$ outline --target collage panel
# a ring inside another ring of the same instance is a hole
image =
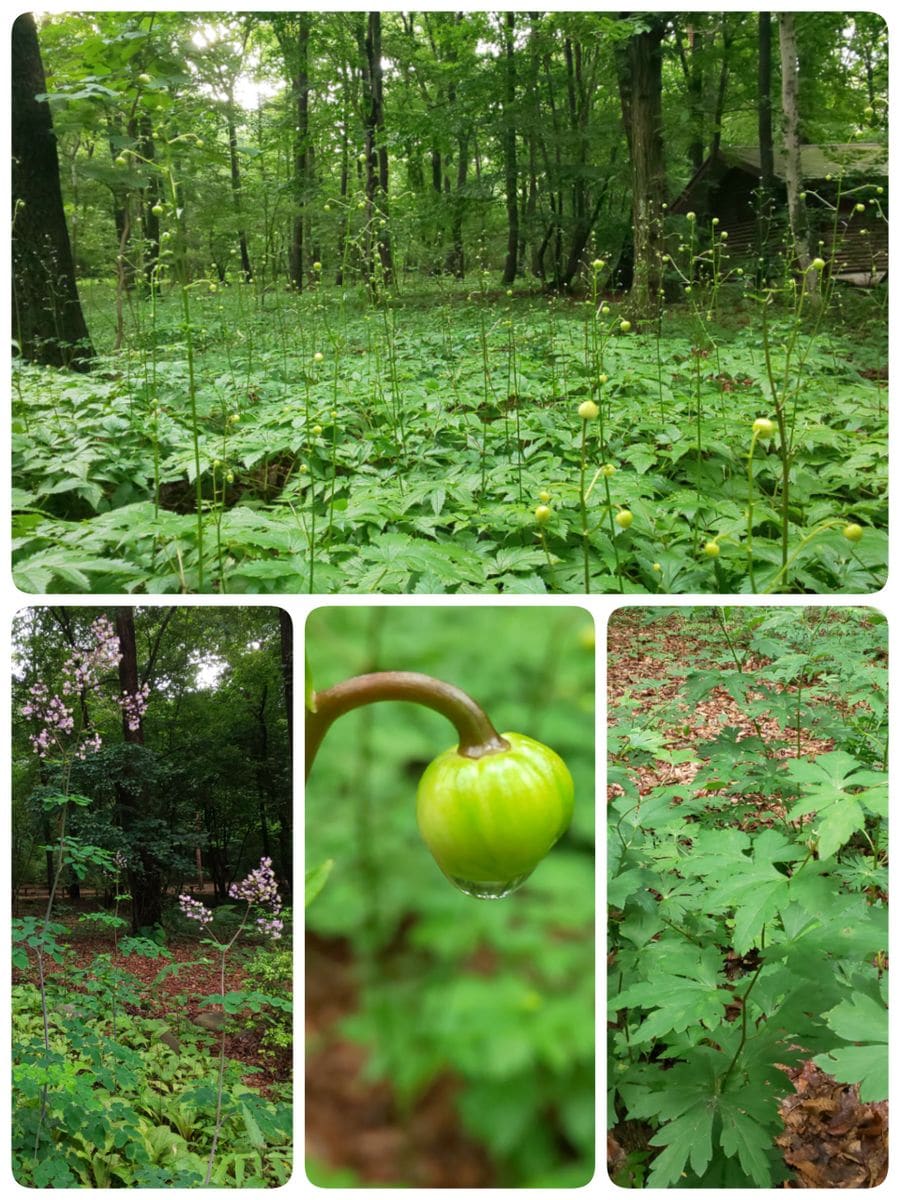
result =
[[[886,620],[872,607],[619,608],[608,626],[608,1078],[608,1172],[615,1185],[641,1188],[850,1188],[879,1186],[887,1171],[888,1027],[888,688]]]
[[[507,1188],[584,1186],[593,1177],[595,1121],[594,626],[587,612],[575,608],[371,606],[315,608],[307,622],[307,752],[310,771],[305,800],[306,870],[306,1168],[308,1180],[321,1187]]]
[[[874,594],[887,571],[888,36],[885,20],[873,12],[224,12],[26,12],[12,25],[13,571],[24,593],[371,594]]]
[[[292,627],[289,615],[273,607],[54,607],[21,608],[12,628],[12,1172],[17,1183],[28,1188],[101,1188],[280,1187],[292,1171]]]

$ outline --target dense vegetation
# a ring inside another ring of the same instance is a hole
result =
[[[290,759],[288,740],[290,629],[272,609],[57,609],[23,610],[14,631],[13,829],[13,1161],[16,1180],[31,1187],[277,1186],[291,1171],[290,1025],[292,964],[289,937],[291,864]]]
[[[574,610],[448,608],[320,608],[308,619],[307,642],[316,685],[322,688],[365,670],[422,671],[461,686],[482,704],[499,730],[519,731],[546,743],[565,759],[575,780],[574,825],[517,892],[499,901],[476,900],[457,891],[441,873],[416,830],[416,783],[426,765],[456,741],[446,719],[413,704],[379,704],[343,716],[324,740],[305,797],[307,863],[312,870],[333,862],[327,881],[307,911],[307,1170],[312,1181],[333,1186],[580,1186],[592,1176],[594,1127],[593,629],[586,615]]]
[[[627,1187],[771,1187],[790,1179],[800,1187],[876,1186],[886,1169],[887,1032],[887,711],[886,624],[873,609],[784,608],[622,612],[611,621],[611,799],[608,829],[610,932],[610,1110],[614,1179]]]
[[[32,70],[15,91],[25,133],[52,112],[59,162],[27,165],[38,180],[61,179],[59,247],[41,243],[28,199],[15,202],[17,358],[14,375],[14,552],[17,583],[29,591],[405,592],[870,591],[883,583],[886,557],[886,295],[872,270],[869,289],[847,289],[837,265],[848,237],[873,266],[887,205],[883,175],[855,167],[854,144],[885,145],[886,47],[883,21],[869,14],[808,13],[790,22],[752,14],[285,14],[103,13],[43,16],[38,34],[50,76],[35,102],[36,43],[20,43]],[[759,141],[782,107],[807,142],[837,144],[835,175],[785,199],[771,174],[741,239],[711,212],[664,209],[710,153]],[[798,93],[779,104],[778,37],[796,48]],[[647,122],[661,131],[648,164],[636,152]],[[76,278],[89,336],[69,326]],[[25,196],[28,137],[17,151]],[[649,88],[659,105],[658,121],[640,99]],[[773,427],[750,441],[754,420]]]

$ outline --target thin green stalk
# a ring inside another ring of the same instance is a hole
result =
[[[740,1041],[734,1055],[719,1084],[718,1089],[720,1094],[724,1092],[728,1079],[742,1052],[747,1039],[747,1002],[755,984],[758,979],[765,964],[765,960],[762,960],[757,968],[749,985],[742,998],[742,1025]],[[765,949],[765,925],[763,925],[761,936],[761,949]]]

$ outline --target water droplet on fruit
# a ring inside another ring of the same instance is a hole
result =
[[[530,871],[506,881],[473,881],[462,879],[452,876],[447,876],[455,886],[466,895],[485,900],[497,900],[505,898],[518,889],[527,879],[531,873]]]

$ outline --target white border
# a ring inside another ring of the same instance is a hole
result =
[[[283,607],[294,621],[295,717],[295,862],[303,861],[302,785],[300,779],[303,710],[302,685],[303,636],[306,620],[312,609],[329,606],[417,606],[578,607],[592,614],[596,630],[596,773],[598,830],[595,903],[597,915],[596,1082],[597,1163],[594,1178],[586,1189],[590,1194],[623,1195],[608,1179],[600,1154],[605,1126],[605,979],[601,967],[605,942],[605,822],[600,822],[605,796],[606,701],[606,629],[610,614],[620,607],[685,607],[718,603],[759,608],[764,598],[697,594],[673,596],[559,596],[533,597],[476,595],[423,597],[399,596],[299,596],[293,597],[65,595],[29,596],[11,584],[9,521],[0,520],[0,561],[7,585],[0,595],[4,681],[0,684],[0,727],[10,745],[10,694],[11,624],[14,613],[23,607],[56,604],[91,607],[129,603],[144,607],[181,605]],[[317,1189],[307,1182],[303,1168],[303,1119],[304,1111],[302,1022],[295,1015],[295,1167],[292,1179],[278,1194],[347,1197],[371,1193],[414,1197],[443,1194],[443,1189]],[[764,606],[875,607],[888,617],[891,662],[900,655],[900,613],[893,570],[884,588],[874,596],[766,596]],[[74,4],[46,3],[38,11],[186,11],[201,12],[299,10],[313,6],[254,1],[231,8],[205,0],[189,3],[124,5],[101,0],[77,8]],[[877,12],[888,22],[890,43],[890,100],[896,101],[899,55],[893,44],[897,25],[886,4],[794,3],[770,11]],[[0,1177],[18,1190],[10,1169],[9,1039],[4,1032],[0,1041]],[[0,425],[0,496],[10,496],[10,462],[8,436],[10,425],[9,370],[2,385],[5,399]],[[0,949],[0,1025],[9,1030],[10,963],[7,949]],[[313,11],[397,11],[404,6],[324,2]],[[898,769],[897,736],[900,731],[900,701],[890,707],[890,776]],[[10,30],[13,17],[26,8],[17,6],[8,13],[5,38],[0,46],[0,77],[9,81]],[[487,5],[462,2],[411,5],[416,11],[486,11]],[[5,120],[0,133],[0,169],[9,195],[9,120]],[[613,4],[553,3],[546,11],[620,11]],[[891,375],[897,369],[897,303],[889,304]],[[654,9],[659,11],[712,12],[710,4],[661,2]],[[898,544],[896,487],[892,486],[889,510],[892,553]],[[897,1078],[899,1018],[891,1022],[891,1081]],[[1,239],[0,244],[0,279],[10,280],[9,239]],[[303,997],[303,954],[295,954],[295,997]],[[0,878],[9,896],[10,856],[2,855]],[[9,329],[9,298],[6,284],[0,291],[0,310]],[[754,1197],[768,1189],[733,1189],[728,1197]],[[895,446],[900,417],[890,412],[890,444]],[[7,802],[10,784],[8,755],[0,795]],[[748,4],[722,3],[720,11],[748,11]],[[893,122],[890,139],[892,178],[897,147]],[[154,1200],[168,1193],[165,1189],[142,1189],[140,1193]],[[710,1195],[706,1190],[684,1189],[674,1194],[699,1197]],[[893,486],[900,476],[892,451],[890,479]],[[492,1194],[515,1196],[523,1189],[490,1189]],[[499,6],[489,11],[525,11],[520,4]],[[552,1195],[571,1196],[574,1189],[542,1189]],[[892,921],[890,943],[896,961],[897,939]],[[90,1193],[116,1195],[116,1190],[100,1189]],[[86,1189],[61,1189],[84,1196]],[[896,871],[891,869],[891,883],[896,887]],[[814,1189],[809,1194],[829,1194],[826,1190]],[[294,945],[303,946],[298,930]]]

